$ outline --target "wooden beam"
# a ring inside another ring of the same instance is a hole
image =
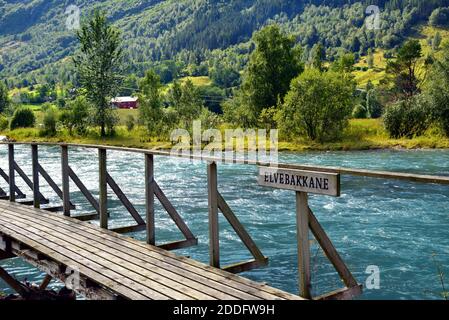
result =
[[[32,178],[33,186],[33,202],[34,208],[40,208],[39,186],[39,181],[38,160],[38,145],[33,144],[32,146],[31,144],[32,156],[32,172],[33,180]]]
[[[169,251],[174,250],[185,248],[197,245],[198,244],[198,240],[195,238],[193,239],[189,239],[178,241],[176,241],[160,245],[156,246],[158,247],[165,250]]]
[[[219,231],[218,208],[218,197],[217,174],[217,166],[215,162],[213,162],[208,164],[207,168],[208,196],[209,225],[209,251],[210,265],[214,267],[220,268],[219,238]]]
[[[154,181],[154,189],[156,197],[158,198],[164,208],[170,216],[180,230],[182,232],[186,239],[194,239],[195,237],[182,218],[175,208],[173,206],[164,193],[157,183],[158,182]]]
[[[71,215],[70,198],[69,168],[68,152],[68,148],[66,145],[62,145],[61,148],[61,159],[62,181],[62,194],[59,195],[62,196],[63,204],[63,212],[64,216],[68,216],[69,217]],[[59,192],[55,190],[57,193]]]
[[[225,217],[236,233],[253,256],[257,261],[264,261],[266,258],[259,249],[256,244],[240,222],[226,202],[222,195],[217,191],[217,199],[218,207],[222,212]]]
[[[15,194],[15,180],[14,159],[14,145],[9,143],[8,148],[8,152],[9,172],[9,194],[10,198],[8,199],[12,202],[15,202],[16,199]]]
[[[100,212],[99,205],[98,201],[94,198],[90,192],[75,173],[70,166],[68,167],[69,175],[72,180],[88,201],[94,208],[97,212],[98,213]]]
[[[48,286],[52,280],[53,278],[52,276],[48,275],[46,275],[39,287],[39,290],[45,290]]]
[[[296,192],[296,202],[297,238],[298,260],[298,264],[300,296],[307,299],[311,299],[311,283],[310,260],[309,226],[308,217],[309,212],[308,203],[308,195],[304,192]]]
[[[5,252],[5,251],[0,250],[0,261],[12,258],[16,257],[13,254]]]
[[[142,231],[146,230],[146,225],[144,224],[140,225],[137,225],[120,227],[109,229],[110,230],[114,232],[122,234],[136,232]]]
[[[30,291],[22,284],[14,278],[7,273],[1,266],[0,268],[0,278],[4,280],[6,283],[8,285],[21,296],[24,298],[26,298],[30,295]]]
[[[107,171],[106,174],[106,179],[107,183],[111,188],[118,198],[123,205],[131,215],[137,223],[139,225],[144,225],[145,221],[143,220],[138,212],[120,188],[115,181],[110,175]]]
[[[351,273],[328,237],[326,233],[319,223],[315,216],[310,208],[308,208],[308,220],[309,226],[314,236],[319,244],[323,250],[326,256],[333,265],[336,270],[345,284],[347,288],[352,288],[358,286],[358,284],[356,280]]]
[[[32,191],[33,189],[33,183],[29,177],[27,175],[21,168],[17,163],[18,162],[13,161],[14,165],[14,169],[25,182]],[[47,204],[50,202],[38,191],[37,190],[37,195],[41,204]]]
[[[88,221],[95,220],[99,219],[99,214],[97,213],[93,214],[92,214],[74,215],[72,216],[73,218],[78,220],[81,221]]]
[[[357,285],[357,286],[350,288],[345,287],[345,288],[333,291],[320,296],[314,298],[314,300],[350,300],[362,294],[362,285]]]
[[[106,149],[98,149],[99,161],[99,207],[100,223],[100,227],[106,229],[108,228],[108,224],[107,201],[107,158]]]
[[[16,199],[23,198],[27,197],[26,196],[17,186],[14,186],[15,191],[16,195]],[[0,168],[0,175],[9,185],[9,175],[5,173],[5,171],[4,170]],[[8,198],[9,200],[9,195]]]
[[[249,271],[258,268],[263,267],[268,265],[268,258],[264,256],[264,259],[260,260],[251,260],[237,263],[223,267],[222,269],[228,272],[236,274]]]
[[[155,220],[154,197],[154,160],[153,155],[145,154],[145,195],[146,217],[146,242],[151,245],[155,245],[156,241],[155,232]]]

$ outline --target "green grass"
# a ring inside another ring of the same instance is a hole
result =
[[[345,131],[341,140],[337,142],[321,143],[314,142],[303,138],[292,141],[279,141],[279,151],[333,151],[340,150],[344,151],[357,150],[384,149],[402,148],[403,149],[414,149],[427,148],[431,149],[440,148],[449,148],[449,139],[445,137],[435,128],[431,128],[422,136],[411,139],[390,139],[384,128],[380,119],[355,119],[350,121],[348,128]],[[112,137],[101,138],[98,130],[90,130],[86,136],[72,136],[68,134],[67,130],[60,130],[56,136],[52,137],[46,137],[41,135],[39,129],[35,128],[18,129],[11,131],[7,130],[0,133],[1,135],[5,135],[17,141],[30,142],[63,142],[93,144],[101,144],[117,146],[152,149],[167,149],[171,148],[171,143],[157,138],[148,137],[144,128],[137,127],[131,131],[126,130],[125,126],[121,125],[116,128],[116,135]],[[138,110],[124,110],[120,113],[125,116],[136,112]],[[219,129],[225,129],[226,125]]]

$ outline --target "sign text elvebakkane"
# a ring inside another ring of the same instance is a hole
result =
[[[264,167],[260,167],[258,181],[259,185],[281,189],[285,189],[310,193],[320,194],[334,196],[340,196],[340,176],[339,174],[297,170],[289,170],[277,168]]]

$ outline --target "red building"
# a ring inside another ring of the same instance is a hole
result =
[[[111,104],[117,108],[122,109],[137,109],[138,107],[138,98],[136,97],[116,97],[111,100]]]

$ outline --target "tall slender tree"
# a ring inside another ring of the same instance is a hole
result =
[[[5,84],[1,81],[0,82],[0,113],[2,113],[6,110],[9,105],[10,101],[8,94],[8,89]]]
[[[95,108],[95,124],[101,127],[101,137],[106,136],[106,127],[112,127],[115,118],[110,101],[116,94],[122,80],[121,74],[123,53],[120,44],[120,34],[118,30],[109,24],[104,13],[96,11],[93,16],[87,23],[83,24],[77,35],[80,45],[80,53],[75,56],[74,61],[78,74],[79,82],[86,92],[87,99],[92,103]]]

